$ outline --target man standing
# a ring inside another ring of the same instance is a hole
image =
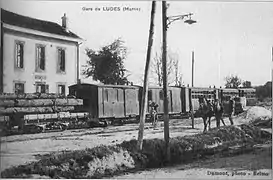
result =
[[[156,103],[151,101],[150,99],[149,101],[149,105],[151,109],[150,110],[150,115],[152,119],[152,125],[155,127],[157,123],[158,117],[157,116],[157,112],[158,104],[156,104]]]
[[[235,108],[235,102],[232,96],[229,101],[228,115],[231,125],[233,125],[234,124],[233,119],[234,112]]]

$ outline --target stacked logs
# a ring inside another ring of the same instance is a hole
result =
[[[66,97],[62,95],[45,93],[38,93],[18,94],[7,93],[3,94],[0,94],[0,114],[3,115],[10,115],[19,113],[26,114],[54,113],[58,112],[62,112],[73,111],[75,108],[75,106],[79,106],[83,105],[83,100],[81,99],[77,99],[74,97]]]

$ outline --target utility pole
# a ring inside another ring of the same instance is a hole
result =
[[[273,81],[273,48],[272,46],[271,54],[272,58],[271,56],[272,60],[272,66],[271,64],[272,72],[271,71],[272,80],[270,81]],[[273,89],[271,90],[272,92],[273,95]]]
[[[166,1],[162,1],[162,18],[163,44],[162,58],[163,84],[163,92],[164,116],[164,136],[166,152],[166,159],[168,163],[170,160],[170,156],[169,137],[169,119],[168,100],[168,90],[167,83],[168,85],[167,78],[167,55],[167,16],[166,9],[167,11]]]
[[[144,78],[142,95],[141,104],[140,117],[140,121],[138,137],[138,147],[141,151],[142,150],[143,140],[144,128],[146,113],[147,106],[148,86],[148,78],[150,62],[151,52],[152,47],[153,43],[154,25],[154,19],[156,7],[156,1],[153,1],[152,3],[151,16],[150,26],[148,43],[148,47],[147,51],[146,62]]]
[[[194,52],[193,50],[191,55],[192,61],[192,87],[194,87]],[[192,122],[192,129],[194,129],[194,114],[192,102],[190,102],[190,115]],[[192,91],[193,90],[189,89],[189,95],[191,98],[192,94],[191,96]]]
[[[192,88],[194,85],[194,51],[192,51]]]

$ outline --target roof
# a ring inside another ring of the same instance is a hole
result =
[[[239,89],[229,88],[225,88],[221,90],[223,90],[223,92],[236,92],[237,94],[238,90]]]
[[[53,34],[60,35],[72,38],[76,38],[80,39],[80,37],[70,31],[66,31],[62,26],[56,23],[48,21],[41,20],[25,16],[20,15],[3,9],[1,7],[1,21],[7,24],[16,26],[29,29],[35,30],[39,31]]]
[[[250,91],[256,91],[256,89],[254,88],[239,88],[239,90]]]
[[[136,89],[139,87],[127,85],[118,85],[102,84],[96,84],[82,83],[81,85],[80,83],[80,87],[101,87],[116,88],[129,88]],[[76,84],[72,85],[68,87],[77,87],[78,85]]]
[[[216,90],[216,88],[202,87],[190,87],[188,88],[194,91],[212,91]]]

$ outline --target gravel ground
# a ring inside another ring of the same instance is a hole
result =
[[[137,139],[138,133],[138,124],[127,124],[123,126],[111,126],[104,128],[99,128],[75,130],[68,130],[61,132],[56,132],[36,134],[20,135],[9,136],[1,138],[1,171],[12,166],[15,166],[38,160],[40,155],[63,150],[77,150],[94,147],[100,145],[100,144],[109,145],[120,143],[126,140]],[[194,166],[189,169],[185,169],[183,165],[177,169],[177,167],[157,170],[147,171],[147,177],[185,177],[193,177],[197,175],[196,177],[203,177],[208,172],[209,167],[205,168],[205,165],[213,163],[214,162],[204,162],[203,165],[200,161],[200,166]],[[191,119],[174,119],[170,121],[170,137],[190,135],[196,134],[203,131],[203,126],[202,119],[198,118],[195,121],[195,128],[191,129]],[[150,123],[145,125],[144,138],[148,139],[157,138],[164,139],[163,128],[163,122],[159,122],[157,129],[152,128]],[[127,178],[131,179],[136,177],[143,178],[143,172],[145,177],[146,170],[138,175],[134,174],[128,176],[124,175],[119,178]],[[213,171],[220,171],[217,165],[211,167]],[[225,117],[225,124],[230,125],[229,120]],[[238,121],[235,120],[235,125],[243,123],[238,119]],[[249,164],[246,157],[242,162],[247,162],[244,164]],[[212,121],[212,128],[216,125],[215,121]],[[256,162],[256,158],[260,159],[256,156],[252,161]],[[228,158],[223,158],[223,162],[226,162]],[[217,177],[208,175],[208,177]],[[270,163],[270,170],[272,166]],[[268,165],[264,168],[267,169]],[[233,159],[237,161],[237,158]],[[183,170],[178,170],[182,168]]]
[[[12,166],[24,164],[38,159],[40,155],[63,150],[78,150],[97,146],[101,144],[108,145],[120,143],[126,140],[137,139],[138,135],[138,124],[127,124],[123,126],[111,126],[104,128],[83,129],[77,130],[68,130],[61,132],[57,132],[34,134],[17,135],[4,137],[1,138],[1,171]],[[195,119],[196,128],[191,130],[191,119],[175,119],[170,121],[170,137],[174,137],[179,136],[195,134],[201,132],[203,127],[201,119]],[[163,122],[159,122],[158,128],[155,129],[151,128],[151,123],[146,123],[145,127],[144,138],[164,138],[163,129]],[[215,125],[215,122],[211,124]]]

